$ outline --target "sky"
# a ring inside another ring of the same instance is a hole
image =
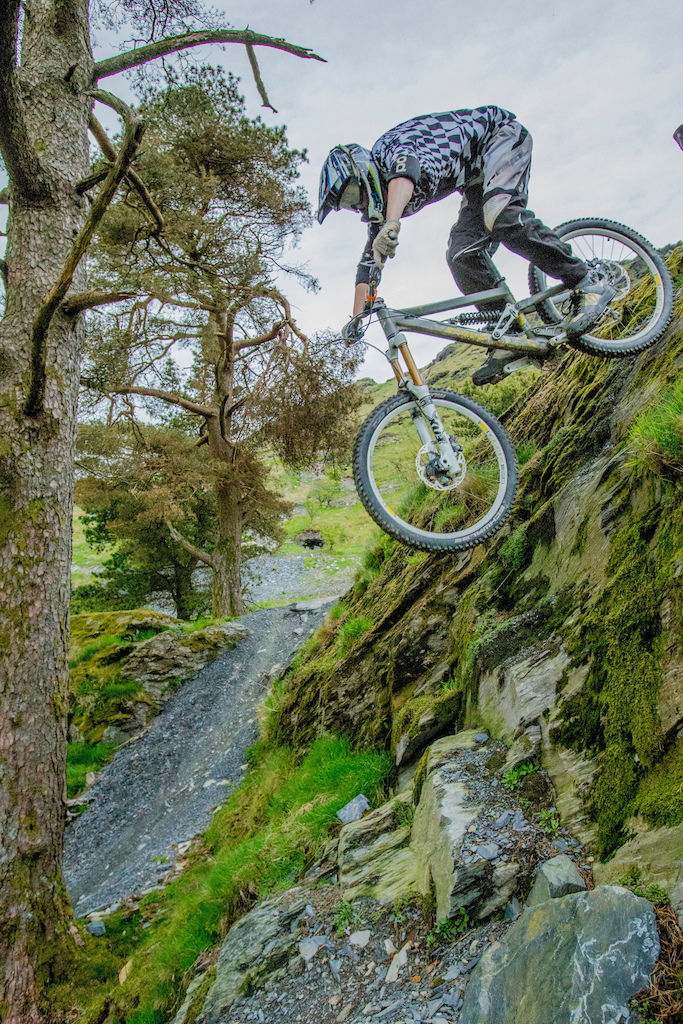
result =
[[[320,166],[332,145],[354,141],[369,146],[387,129],[417,114],[492,103],[513,111],[534,137],[529,206],[550,226],[582,216],[604,216],[631,225],[659,246],[683,238],[683,156],[671,136],[683,119],[680,61],[683,38],[683,5],[669,0],[513,0],[422,0],[232,0],[222,9],[234,28],[247,27],[311,48],[328,62],[304,61],[275,50],[258,48],[262,76],[278,115],[261,108],[242,47],[203,50],[206,58],[240,74],[250,115],[259,112],[267,124],[286,124],[290,143],[309,152],[301,179],[315,204]],[[286,287],[304,331],[341,326],[351,311],[355,270],[367,230],[356,214],[342,210],[304,232],[297,255],[320,281],[320,293],[311,296],[293,282]],[[444,259],[449,229],[457,218],[459,198],[456,194],[403,221],[398,254],[384,272],[381,291],[389,305],[398,306],[446,298],[457,293]],[[526,263],[506,252],[496,260],[520,298],[526,285]],[[411,344],[420,365],[434,356],[443,342],[413,336]],[[372,351],[361,372],[385,380],[389,369],[380,355]],[[376,327],[370,340],[384,348],[382,333]]]
[[[243,46],[203,47],[191,51],[196,61],[222,65],[241,77],[248,113],[272,125],[286,125],[291,146],[307,150],[309,163],[302,168],[302,181],[315,207],[320,166],[332,145],[354,141],[369,147],[384,131],[417,114],[492,103],[513,111],[534,137],[529,206],[550,226],[581,216],[603,216],[631,225],[659,246],[683,238],[683,155],[670,136],[683,119],[680,64],[682,47],[683,7],[677,0],[516,0],[314,0],[213,0],[229,23],[313,48],[327,63],[301,59],[273,49],[257,48],[262,75],[277,114],[262,108]],[[365,227],[356,214],[343,210],[306,230],[294,255],[321,282],[318,294],[307,293],[293,280],[283,283],[301,327],[308,333],[342,326],[351,312],[355,268],[365,240]],[[381,291],[389,305],[400,306],[447,298],[457,293],[444,259],[449,229],[457,218],[459,198],[456,194],[403,221],[398,254],[385,270]],[[525,290],[526,263],[501,249],[495,260],[520,298]],[[413,336],[411,345],[420,366],[433,357],[443,342]],[[383,380],[390,375],[382,356],[371,349],[360,374]],[[109,77],[105,87],[124,96],[131,96],[125,76]],[[96,56],[103,57],[119,46],[103,34]],[[383,334],[374,326],[368,339],[384,348]]]

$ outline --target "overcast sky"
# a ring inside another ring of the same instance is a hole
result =
[[[550,226],[578,216],[603,216],[631,225],[659,246],[683,237],[683,155],[670,136],[683,117],[683,100],[680,95],[683,5],[677,0],[456,0],[231,0],[216,4],[235,28],[247,27],[312,48],[328,62],[306,61],[272,49],[257,49],[263,77],[278,114],[262,109],[243,46],[197,48],[191,52],[196,60],[221,64],[241,77],[250,116],[260,114],[268,125],[286,124],[291,145],[309,151],[302,178],[315,206],[320,165],[333,144],[356,141],[369,147],[387,129],[417,114],[494,103],[513,111],[535,138],[529,205]],[[293,281],[285,286],[306,332],[343,325],[351,310],[355,268],[366,234],[359,216],[343,210],[305,231],[297,256],[322,283],[318,295],[307,294]],[[457,217],[459,197],[453,196],[404,221],[398,254],[385,273],[381,291],[391,306],[446,298],[456,291],[443,257],[450,228]],[[526,264],[507,253],[496,260],[520,295],[524,287]],[[423,365],[441,346],[441,342],[412,336],[417,361]],[[386,363],[372,351],[363,371],[383,380],[389,375]],[[108,79],[107,88],[130,96],[124,75]],[[384,347],[381,332],[371,338]],[[112,51],[101,45],[97,57]]]
[[[631,225],[658,245],[683,238],[683,155],[670,136],[683,117],[681,90],[683,6],[670,0],[481,0],[473,3],[460,0],[272,0],[232,0],[224,8],[231,23],[311,47],[329,63],[304,61],[273,50],[258,49],[263,78],[278,114],[260,110],[267,124],[286,124],[291,145],[308,150],[310,162],[302,175],[314,204],[320,166],[332,145],[354,141],[370,146],[383,131],[417,114],[494,103],[513,111],[533,135],[534,147],[529,206],[550,226],[578,216],[603,216]],[[309,296],[293,283],[288,288],[305,331],[342,324],[350,313],[355,269],[366,230],[357,215],[342,210],[306,231],[298,254],[320,281],[321,292]],[[456,292],[443,256],[450,227],[457,217],[459,197],[453,196],[404,221],[398,255],[385,272],[381,290],[389,304],[400,305],[448,297]],[[241,76],[250,114],[257,113],[260,103],[241,47],[206,54]],[[521,293],[526,264],[509,254],[498,262]],[[413,336],[413,348],[421,363],[432,357],[442,343]],[[386,380],[388,366],[372,351],[365,372]],[[382,333],[372,339],[382,345]]]

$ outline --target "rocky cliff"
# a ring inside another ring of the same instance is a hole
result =
[[[345,734],[362,746],[390,744],[398,768],[416,758],[435,737],[475,723],[514,746],[520,758],[540,758],[552,778],[562,819],[606,861],[619,849],[618,867],[600,869],[607,882],[627,863],[641,862],[652,877],[665,883],[683,908],[678,865],[683,845],[683,659],[683,409],[678,381],[683,363],[682,251],[676,250],[669,261],[678,288],[676,316],[666,335],[651,351],[623,360],[603,360],[567,352],[531,385],[504,417],[523,464],[519,497],[508,525],[488,543],[455,558],[412,553],[379,535],[352,590],[309,643],[287,680],[273,732],[280,741],[303,747],[325,730]]]

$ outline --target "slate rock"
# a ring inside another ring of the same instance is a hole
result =
[[[290,930],[290,924],[305,912],[307,900],[303,899],[291,902],[292,891],[264,900],[231,927],[227,934],[220,951],[215,978],[197,1019],[197,1024],[217,1024],[242,992],[260,987],[269,974],[285,965],[298,952],[296,935]]]
[[[612,1024],[632,1019],[628,1003],[638,991],[649,986],[651,975],[659,954],[659,941],[653,905],[620,886],[603,886],[588,892],[576,893],[526,909],[499,941],[492,944],[482,957],[466,988],[460,1024],[584,1024]]]
[[[549,899],[554,899],[585,890],[586,884],[572,859],[567,854],[561,854],[540,864],[537,870],[536,878],[527,901],[527,907],[535,906]]]
[[[106,926],[102,920],[94,920],[86,925],[86,930],[92,935],[98,937],[105,935],[106,931]]]
[[[363,794],[359,794],[338,811],[336,815],[345,825],[360,819],[366,811],[370,809],[370,803]]]

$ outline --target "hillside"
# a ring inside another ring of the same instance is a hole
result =
[[[413,754],[441,732],[478,721],[511,744],[537,723],[543,735],[542,756],[557,789],[561,815],[606,859],[628,841],[628,857],[647,844],[656,867],[655,843],[669,844],[674,834],[683,842],[683,741],[677,737],[683,718],[683,627],[680,578],[683,561],[683,442],[680,374],[683,361],[681,250],[669,258],[679,291],[676,319],[666,335],[652,350],[625,360],[600,360],[567,352],[553,370],[539,377],[503,418],[515,443],[533,453],[522,469],[519,498],[509,524],[491,541],[456,558],[410,553],[384,536],[367,553],[358,580],[337,611],[336,622],[311,640],[305,657],[288,679],[277,728],[279,741],[301,747],[326,730],[344,734],[363,747],[390,744],[398,762],[406,744]],[[341,655],[340,637],[354,638]]]
[[[487,543],[453,558],[411,552],[374,530],[353,585],[299,650],[286,672],[271,670],[272,690],[258,707],[259,739],[246,755],[249,769],[168,884],[91,915],[78,975],[73,985],[54,990],[55,1005],[80,1008],[87,1024],[282,1024],[307,1019],[313,1024],[426,1021],[465,1024],[564,1024],[582,1007],[582,1024],[622,1020],[679,1024],[683,997],[683,798],[683,320],[683,252],[668,257],[678,292],[674,321],[660,343],[638,357],[603,361],[566,350],[553,365],[477,394],[506,422],[522,464],[519,496],[508,524]],[[466,391],[459,351],[447,351],[428,371]],[[156,730],[175,749],[171,720],[164,708]],[[347,818],[345,804],[362,793],[361,810]],[[136,748],[130,751],[131,775],[119,785],[134,785]],[[340,517],[354,513],[352,502],[332,508]],[[642,1015],[631,1009],[639,990]]]

